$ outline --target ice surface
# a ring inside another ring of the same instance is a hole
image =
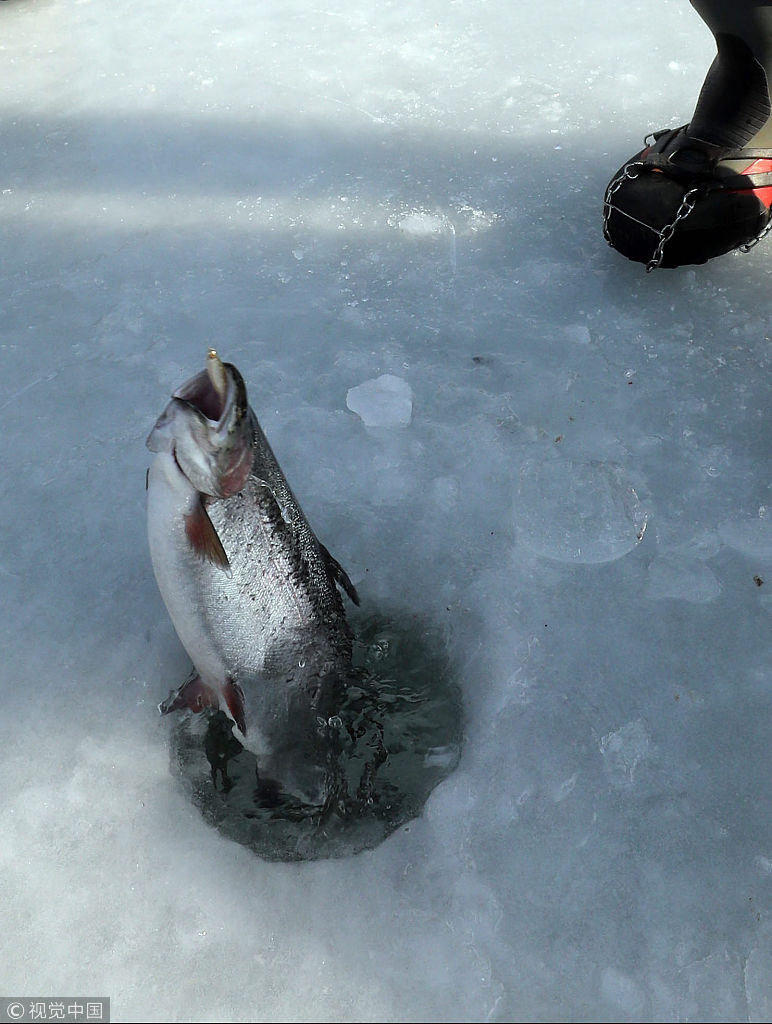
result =
[[[770,415],[771,242],[698,268],[647,274],[606,248],[599,227],[604,185],[650,130],[688,121],[715,46],[687,0],[557,0],[544,6],[477,0],[422,0],[409,4],[125,0],[4,0],[0,5],[2,112],[0,399],[3,433],[1,566],[4,802],[0,814],[1,992],[110,994],[115,1020],[767,1020],[772,1006],[772,923]],[[357,583],[367,614],[427,621],[442,635],[466,704],[462,759],[415,819],[369,853],[302,864],[264,862],[208,825],[170,772],[168,726],[155,707],[189,668],[151,577],[144,522],[145,438],[171,389],[198,369],[210,344],[243,371],[263,427],[316,532]],[[388,374],[410,385],[414,415],[401,427],[366,429],[346,405],[349,390]]]
[[[756,516],[752,518],[746,516],[725,522],[719,527],[719,535],[726,544],[749,556],[768,560],[772,559],[772,515],[766,506],[761,506]]]
[[[558,459],[547,461],[529,461],[521,468],[515,508],[519,542],[541,556],[561,561],[588,564],[611,561],[628,553],[643,539],[648,517],[634,488],[621,467],[611,462],[581,462]]]

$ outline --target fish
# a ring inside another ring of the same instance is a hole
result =
[[[343,594],[358,606],[360,597],[348,574],[315,535],[285,477],[249,402],[243,375],[210,348],[204,370],[177,388],[149,434],[146,445],[155,455],[147,477],[147,526],[151,561],[160,593],[178,636],[194,666],[189,678],[158,706],[162,714],[218,708],[230,720],[233,736],[257,757],[260,770],[303,798],[318,791],[318,741],[321,725],[334,715],[351,674],[353,635],[345,613]]]

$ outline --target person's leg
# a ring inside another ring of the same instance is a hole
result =
[[[772,199],[772,103],[769,90],[772,79],[772,0],[689,0],[713,33],[718,53],[707,74],[691,122],[683,128],[657,134],[654,143],[629,160],[610,182],[604,203],[604,233],[609,243],[628,258],[648,264],[648,269],[702,262],[754,241],[769,222]]]
[[[720,146],[741,147],[751,144],[755,147],[772,147],[772,106],[770,102],[769,81],[772,76],[772,3],[756,0],[689,0],[710,29],[716,41],[718,53],[708,72],[688,129],[689,136]]]

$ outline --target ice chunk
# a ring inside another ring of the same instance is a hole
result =
[[[600,742],[600,749],[604,759],[606,769],[614,786],[625,786],[632,783],[636,768],[648,755],[650,743],[648,734],[643,722],[638,719],[624,725],[617,730],[604,735]]]
[[[552,786],[550,793],[551,799],[556,803],[561,803],[574,791],[579,774],[575,773],[568,778]]]
[[[525,463],[520,473],[515,515],[518,540],[529,551],[557,561],[590,564],[612,561],[632,550],[643,537],[648,517],[631,482],[621,467],[615,463],[594,461],[582,462],[565,458],[547,462],[532,460]]]
[[[440,213],[432,213],[415,209],[398,220],[398,228],[410,236],[423,237],[442,234],[453,229],[453,225],[445,215]]]
[[[408,425],[412,417],[412,390],[405,380],[391,374],[383,374],[377,378],[368,380],[348,390],[346,402],[348,408],[359,416],[367,427],[391,427]]]

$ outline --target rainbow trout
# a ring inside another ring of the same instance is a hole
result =
[[[282,784],[308,790],[296,768],[311,753],[319,724],[333,715],[350,670],[352,639],[339,588],[357,605],[359,596],[345,571],[315,536],[281,470],[248,400],[241,373],[210,350],[205,369],[175,391],[148,438],[147,447],[156,454],[148,475],[148,537],[155,578],[177,633],[193,663],[194,673],[159,706],[162,713],[218,707],[232,720],[234,734]]]

